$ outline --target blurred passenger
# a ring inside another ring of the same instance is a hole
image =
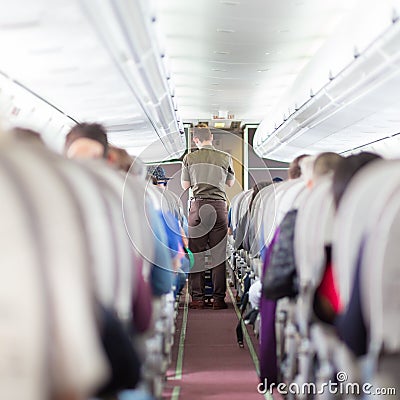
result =
[[[310,155],[304,154],[297,157],[290,163],[288,173],[288,179],[295,179],[300,177],[301,175],[301,170],[299,165],[300,159],[301,161],[304,157],[308,157]]]
[[[165,169],[164,168],[160,166],[155,166],[157,167],[153,167],[149,168],[149,174],[150,174],[154,177],[157,186],[163,189],[166,188],[168,181],[172,178],[166,177]],[[154,184],[154,179],[153,182]]]
[[[119,148],[115,146],[109,145],[108,148],[108,154],[107,159],[108,163],[117,169],[125,172],[129,172],[131,166],[134,161],[133,157],[131,157],[125,149]]]
[[[188,260],[183,249],[188,247],[187,238],[187,223],[183,211],[183,207],[181,202],[177,195],[167,189],[167,182],[170,180],[166,176],[164,168],[158,166],[150,169],[153,183],[161,193],[161,201],[162,217],[164,225],[168,238],[168,242],[171,254],[174,270],[176,274],[175,285],[175,295],[181,292],[186,282],[186,275],[189,271],[189,264]]]
[[[102,125],[95,123],[82,123],[74,126],[66,136],[64,152],[68,158],[107,158],[108,152],[108,143],[106,131]]]
[[[367,342],[368,334],[362,311],[361,303],[360,280],[361,256],[358,257],[357,263],[350,300],[347,308],[338,315],[335,322],[339,335],[356,356],[361,356],[367,354]],[[365,152],[359,154],[350,156],[340,162],[336,171],[333,177],[333,186],[332,186],[335,205],[338,208],[343,195],[354,176],[366,165],[382,157],[372,153]]]

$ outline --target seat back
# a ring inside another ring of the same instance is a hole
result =
[[[334,273],[338,284],[341,301],[343,306],[346,307],[349,301],[354,282],[355,268],[356,266],[361,244],[368,226],[371,206],[384,207],[384,203],[382,193],[391,185],[391,181],[396,181],[400,175],[399,161],[374,161],[365,167],[354,176],[344,194],[336,214],[334,225],[332,244]]]
[[[0,268],[1,272],[0,289],[0,307],[2,314],[0,321],[0,358],[1,362],[0,383],[0,398],[13,400],[26,399],[40,400],[49,397],[49,386],[46,381],[50,372],[49,345],[51,320],[48,301],[49,290],[43,268],[43,255],[40,251],[41,244],[36,232],[36,220],[29,199],[26,195],[24,188],[14,176],[13,166],[3,158],[3,152],[7,151],[3,147],[0,151],[0,185],[2,196],[0,203]]]
[[[19,145],[2,156],[12,166],[15,178],[24,189],[26,197],[30,200],[31,208],[35,219],[36,235],[41,244],[40,251],[43,255],[43,266],[48,283],[52,324],[52,335],[50,339],[51,352],[51,375],[52,389],[56,392],[74,392],[86,396],[103,381],[108,368],[100,343],[95,311],[94,290],[90,277],[88,243],[79,206],[62,175],[58,173],[52,153],[43,148],[23,145]]]
[[[231,215],[231,224],[234,231],[239,221],[239,211],[241,202],[243,198],[248,191],[244,191],[239,193],[232,198],[230,206],[232,210]]]
[[[308,192],[301,205],[299,206],[295,230],[295,237],[294,246],[297,269],[300,287],[312,287],[314,291],[320,283],[324,272],[325,262],[325,245],[330,244],[332,235],[334,212],[333,198],[331,190],[331,179],[327,178],[321,182]]]
[[[377,353],[383,350],[387,353],[400,353],[400,320],[398,314],[400,307],[400,296],[399,292],[400,282],[399,254],[400,226],[400,177],[396,177],[398,181],[390,179],[390,190],[385,190],[378,194],[382,201],[380,205],[376,204],[372,207],[369,215],[370,221],[370,230],[366,236],[364,244],[361,269],[361,300],[364,318],[370,333],[370,351]]]
[[[255,239],[251,242],[250,253],[253,257],[258,256],[265,245],[265,242],[268,236],[268,231],[263,227],[266,223],[266,211],[272,209],[272,218],[274,218],[275,212],[275,185],[270,185],[259,191],[255,198],[250,220],[251,237]]]
[[[295,208],[296,200],[306,188],[304,180],[300,179],[290,180],[290,185],[288,185],[279,197],[279,203],[277,211],[276,223],[278,227],[287,213],[287,212]]]
[[[154,263],[155,245],[156,240],[150,220],[151,219],[148,212],[148,203],[146,198],[146,194],[149,188],[152,190],[157,191],[153,186],[149,186],[147,182],[139,178],[127,175],[125,178],[123,201],[122,205],[125,218],[125,226],[131,242],[138,255],[148,262]],[[135,214],[128,213],[128,210],[134,206]],[[130,219],[126,218],[130,214]]]
[[[84,224],[88,239],[90,255],[91,260],[90,265],[96,288],[98,298],[104,306],[113,307],[115,302],[117,285],[115,272],[119,257],[118,248],[115,243],[115,238],[111,227],[113,223],[112,214],[109,207],[104,191],[101,186],[94,180],[92,175],[81,164],[62,158],[57,158],[56,163],[57,169],[67,182],[73,192],[81,210],[82,220]]]
[[[120,319],[126,321],[130,319],[131,313],[131,302],[132,298],[133,282],[135,275],[133,272],[133,247],[130,241],[125,225],[125,220],[140,220],[136,215],[135,207],[130,207],[124,210],[129,210],[133,215],[129,214],[125,217],[122,206],[122,200],[124,196],[124,176],[111,168],[102,161],[94,160],[87,160],[81,163],[91,174],[103,191],[108,202],[110,212],[112,213],[112,224],[110,228],[115,236],[114,243],[117,249],[118,255],[118,263],[115,267],[115,287],[114,308],[117,312]],[[136,224],[136,230],[140,230],[140,225]],[[134,200],[129,199],[131,204],[134,205]]]

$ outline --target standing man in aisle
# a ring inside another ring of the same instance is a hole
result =
[[[231,155],[214,148],[212,144],[213,136],[206,124],[200,124],[193,130],[193,140],[199,150],[188,154],[184,158],[181,179],[181,187],[185,190],[191,187],[193,192],[188,221],[189,227],[189,249],[193,252],[195,260],[194,266],[189,276],[189,286],[192,299],[189,307],[195,309],[204,309],[205,283],[205,253],[209,247],[211,254],[211,261],[213,288],[213,310],[228,308],[224,300],[226,292],[226,271],[225,267],[228,223],[227,218],[227,207],[225,185],[232,187],[235,181]]]

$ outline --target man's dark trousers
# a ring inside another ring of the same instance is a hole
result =
[[[221,301],[224,299],[226,291],[226,267],[225,269],[228,222],[226,201],[222,200],[198,199],[192,201],[190,209],[188,221],[189,225],[189,249],[193,252],[195,261],[194,266],[189,275],[190,294],[193,300],[204,300],[205,290],[205,261],[204,256],[209,246],[211,252],[213,291],[213,296],[214,300]]]

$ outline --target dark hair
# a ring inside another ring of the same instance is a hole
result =
[[[334,173],[333,177],[332,188],[335,206],[337,208],[343,195],[351,180],[358,171],[371,162],[382,158],[374,153],[364,152],[359,154],[350,156],[341,160],[338,165]]]
[[[274,177],[272,180],[273,183],[278,183],[283,181],[283,179],[279,177]]]
[[[294,159],[290,164],[289,166],[288,175],[289,179],[295,179],[300,177],[301,175],[301,169],[299,165],[300,160],[304,158],[310,156],[307,154],[302,154]]]
[[[87,138],[98,142],[103,145],[104,149],[103,158],[107,158],[108,148],[108,142],[107,137],[106,130],[103,125],[96,123],[81,123],[74,126],[66,136],[65,149],[67,150],[75,140],[82,138]]]
[[[272,183],[268,181],[263,181],[265,182],[260,182],[254,185],[253,187],[253,191],[251,199],[249,205],[249,209],[251,212],[253,204],[253,203],[257,194],[259,193],[259,191],[268,186],[272,184]]]
[[[208,141],[212,139],[212,134],[210,130],[206,124],[202,123],[199,123],[193,130],[193,138],[197,138],[201,141],[200,142]]]
[[[149,179],[152,183],[153,185],[157,186],[158,182],[156,177],[152,175],[151,176],[150,174]]]

